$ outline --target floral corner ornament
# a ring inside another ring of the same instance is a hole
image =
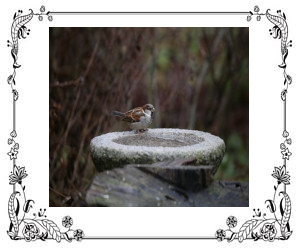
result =
[[[286,21],[286,17],[285,13],[280,10],[277,11],[277,15],[274,15],[270,14],[269,9],[264,13],[260,13],[260,8],[257,6],[254,7],[254,13],[253,11],[249,11],[249,15],[247,17],[247,21],[251,21],[252,17],[256,16],[257,21],[260,21],[262,16],[266,16],[266,18],[274,25],[271,30],[270,28],[269,30],[271,37],[272,35],[274,39],[280,39],[281,41],[281,53],[282,61],[280,65],[278,65],[279,67],[283,69],[284,82],[284,88],[281,93],[281,97],[282,101],[285,101],[288,90],[288,86],[292,83],[292,78],[291,76],[287,74],[286,69],[287,66],[286,61],[288,54],[288,47],[292,47],[292,40],[288,40],[288,26]]]
[[[273,199],[269,199],[264,201],[271,214],[268,218],[266,213],[262,213],[260,209],[253,209],[254,213],[253,218],[244,222],[238,230],[234,231],[233,230],[238,224],[237,218],[233,216],[229,216],[226,221],[227,229],[218,229],[215,234],[215,238],[219,241],[223,241],[225,239],[230,242],[236,239],[240,242],[242,242],[247,239],[251,239],[256,241],[261,239],[265,241],[274,241],[275,239],[282,240],[287,240],[292,234],[289,222],[291,214],[291,201],[289,196],[285,190],[286,185],[290,185],[290,174],[286,171],[286,167],[284,164],[283,166],[275,167],[271,176],[277,180],[277,185],[274,185],[274,194]]]
[[[12,147],[10,151],[11,152],[6,153],[10,156],[10,160],[17,159],[17,157],[18,151],[17,151]]]
[[[261,20],[261,16],[264,15],[258,12],[260,12],[260,8],[256,5],[254,8],[254,12],[250,11],[248,16],[247,17],[247,21],[249,22],[251,21],[253,16],[256,16],[256,20],[259,21]]]
[[[285,159],[289,160],[289,159],[292,154],[287,147],[286,150],[285,148],[282,152],[281,150],[282,156],[282,158]]]
[[[46,209],[40,209],[38,212],[31,215],[29,213],[33,207],[34,201],[26,198],[25,191],[25,187],[23,181],[28,175],[24,167],[18,166],[16,165],[17,157],[19,153],[20,146],[17,140],[17,133],[15,127],[15,109],[13,109],[13,122],[14,126],[7,141],[10,148],[10,150],[7,154],[12,162],[12,170],[9,176],[9,184],[13,186],[13,191],[10,196],[8,202],[8,212],[10,223],[7,232],[8,236],[13,240],[21,240],[23,239],[28,242],[39,240],[44,241],[48,239],[53,239],[60,243],[63,240],[70,242],[74,240],[81,241],[84,237],[84,232],[80,229],[72,230],[73,220],[70,216],[64,216],[62,220],[62,225],[65,229],[60,229],[55,222],[47,218],[46,213]],[[12,68],[13,72],[7,79],[7,83],[11,86],[14,106],[19,97],[19,92],[15,89],[16,83],[15,79],[17,70],[22,66],[18,62],[19,44],[19,40],[26,38],[26,36],[30,34],[30,30],[26,26],[33,18],[34,16],[38,16],[38,20],[42,21],[45,16],[51,21],[53,20],[50,11],[46,12],[45,7],[41,6],[39,13],[34,13],[32,9],[29,10],[29,13],[24,15],[22,10],[20,10],[14,14],[11,29],[11,41],[7,41],[8,47],[11,47],[11,53],[13,60]]]
[[[232,227],[233,229],[237,224],[237,218],[234,216],[229,216],[226,221],[228,228],[227,230],[222,229],[218,229],[215,234],[215,236],[218,241],[222,241],[226,238],[228,242],[230,242],[234,240],[236,238],[237,234],[237,233],[232,231]]]
[[[84,232],[80,229],[78,229],[74,231],[73,236],[75,240],[80,241],[82,240],[84,236]]]
[[[233,230],[238,224],[237,218],[233,216],[229,216],[226,221],[228,229],[218,229],[215,234],[215,237],[218,241],[222,241],[226,238],[228,242],[235,240],[242,242],[247,239],[251,239],[255,241],[260,240],[273,242],[275,239],[280,240],[288,240],[292,234],[292,231],[290,226],[291,208],[291,201],[285,187],[290,184],[290,176],[287,170],[287,162],[290,158],[292,154],[290,151],[289,146],[293,143],[288,132],[285,128],[286,118],[284,113],[284,129],[282,134],[283,142],[279,145],[284,163],[283,166],[275,167],[271,176],[277,181],[277,185],[274,185],[274,193],[273,198],[265,201],[267,211],[271,212],[267,217],[267,213],[262,213],[260,209],[253,209],[254,213],[253,217],[242,224],[237,230]],[[292,78],[286,72],[287,65],[286,63],[286,59],[288,55],[288,47],[292,47],[292,40],[288,41],[288,27],[285,14],[279,10],[276,15],[270,14],[268,9],[265,13],[261,13],[259,7],[255,5],[254,12],[250,11],[246,21],[251,21],[254,16],[258,22],[264,16],[274,25],[272,29],[268,30],[275,40],[277,38],[281,40],[281,52],[282,62],[279,66],[279,68],[283,69],[284,82],[284,88],[281,94],[281,98],[284,103],[284,110],[286,110],[286,103],[288,86],[292,83]]]
[[[53,239],[60,243],[63,239],[71,243],[73,240],[80,241],[85,237],[83,230],[79,229],[73,230],[71,227],[73,223],[73,219],[69,216],[65,216],[62,220],[62,224],[67,230],[63,231],[51,220],[45,218],[47,217],[45,214],[46,209],[42,210],[41,208],[37,214],[33,214],[34,218],[23,217],[22,219],[17,221],[17,214],[13,215],[14,207],[9,209],[10,217],[15,219],[13,225],[10,226],[10,230],[7,232],[11,239],[18,240],[23,239],[28,242],[33,241],[40,240],[44,241],[48,239]],[[13,202],[10,202],[10,206],[13,206]]]
[[[62,221],[62,225],[67,228],[70,228],[73,224],[73,220],[70,216],[66,216],[64,217],[63,217]]]
[[[274,241],[275,239],[275,237],[277,233],[277,228],[276,230],[274,223],[275,225],[274,221],[273,223],[265,223],[261,229],[260,228],[260,233],[263,240],[268,241]],[[255,236],[258,238],[261,236],[257,235]]]
[[[231,242],[237,239],[240,243],[247,239],[251,239],[255,241],[261,240],[273,242],[276,239],[283,240],[287,240],[291,236],[292,232],[289,227],[288,223],[290,212],[290,204],[288,198],[286,195],[282,198],[285,199],[286,205],[285,203],[286,208],[281,219],[273,218],[265,218],[266,214],[262,215],[259,209],[254,209],[254,218],[246,221],[242,225],[237,231],[233,231],[233,229],[237,224],[237,218],[233,216],[228,217],[226,223],[228,227],[227,229],[218,229],[215,234],[215,238],[219,241],[227,240],[227,242]],[[270,205],[270,209],[275,209],[274,204]],[[280,231],[282,235],[278,236],[278,231]]]
[[[53,21],[53,17],[50,12],[51,11],[46,12],[45,6],[42,5],[40,8],[40,13],[36,15],[38,15],[38,19],[39,21],[43,21],[43,16],[47,16],[47,17],[49,21]]]
[[[31,21],[34,16],[38,16],[38,20],[42,21],[43,20],[43,16],[47,16],[48,20],[51,21],[53,20],[53,16],[52,16],[50,11],[46,12],[45,11],[45,6],[41,6],[40,11],[39,13],[34,13],[32,9],[29,9],[29,13],[25,15],[24,15],[22,10],[18,10],[14,15],[13,18],[13,22],[11,26],[11,40],[7,40],[7,46],[12,48],[11,49],[11,54],[13,59],[13,63],[12,67],[13,69],[13,73],[7,78],[7,82],[11,87],[14,101],[17,101],[19,97],[19,94],[15,87],[16,83],[15,79],[16,77],[16,69],[20,68],[21,66],[18,62],[19,44],[19,40],[21,39],[25,39],[30,33],[30,29],[29,29],[25,26]]]
[[[24,223],[24,227],[22,231],[25,241],[27,241],[27,242],[36,240],[39,236],[39,232],[40,232],[39,228],[37,227],[35,223]],[[45,235],[43,233],[43,239]]]
[[[277,178],[278,185],[282,183],[286,185],[289,185],[290,183],[290,176],[286,170],[286,166],[282,165],[284,166],[279,167],[275,167],[272,175],[276,180]]]
[[[281,152],[282,156],[282,159],[287,160],[289,160],[291,155],[292,155],[292,154],[287,146],[292,144],[292,140],[289,136],[289,134],[285,129],[282,134],[283,140],[284,140],[280,145]]]
[[[11,146],[10,150],[7,154],[10,158],[10,160],[16,160],[17,158],[18,151],[20,146],[19,147],[19,143],[16,142],[16,139],[17,135],[16,130],[14,130],[10,133],[10,137],[8,139],[7,144]]]
[[[25,170],[25,167],[21,167],[15,166],[13,172],[9,177],[9,183],[10,185],[14,185],[18,183],[19,184],[21,185],[22,184],[22,180],[28,175]]]

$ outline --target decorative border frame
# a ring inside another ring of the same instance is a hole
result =
[[[12,163],[12,170],[9,176],[9,184],[12,185],[12,192],[9,197],[8,204],[8,214],[10,222],[7,232],[8,236],[13,240],[22,240],[29,241],[54,239],[58,242],[65,240],[70,242],[74,239],[78,241],[85,239],[190,239],[208,240],[215,239],[221,241],[225,239],[229,242],[236,240],[242,242],[247,239],[269,241],[289,239],[292,233],[290,225],[291,207],[291,200],[285,187],[290,184],[290,176],[287,170],[287,162],[292,154],[288,148],[292,144],[292,140],[286,128],[286,107],[288,88],[292,81],[291,76],[287,74],[287,68],[286,59],[288,55],[288,47],[292,47],[292,41],[288,41],[288,27],[285,14],[278,10],[276,15],[270,14],[269,8],[265,12],[261,12],[258,6],[254,6],[254,11],[238,12],[60,12],[46,11],[45,7],[41,6],[39,12],[34,12],[31,8],[26,15],[20,10],[14,14],[11,29],[11,41],[7,40],[7,46],[11,48],[11,54],[13,59],[12,70],[12,74],[7,78],[7,82],[10,86],[12,91],[13,107],[13,127],[8,139],[8,144],[11,150],[7,153]],[[15,78],[18,69],[22,66],[18,64],[19,41],[29,35],[30,31],[26,26],[35,16],[40,22],[45,18],[53,22],[53,15],[105,15],[103,14],[115,15],[126,14],[131,15],[135,14],[146,15],[172,14],[179,15],[245,15],[248,22],[255,18],[258,22],[263,18],[267,18],[274,26],[269,30],[274,39],[281,39],[281,53],[282,61],[279,66],[283,72],[283,89],[281,93],[281,100],[283,104],[283,118],[284,124],[282,134],[283,138],[280,148],[283,161],[282,165],[274,168],[272,176],[278,182],[274,187],[274,193],[271,199],[266,200],[265,205],[270,215],[267,218],[267,213],[259,209],[253,209],[254,214],[252,218],[243,223],[241,227],[235,231],[232,229],[238,225],[236,216],[229,216],[226,221],[228,229],[218,229],[214,236],[202,237],[95,237],[85,236],[83,230],[79,229],[71,229],[74,220],[69,216],[64,216],[61,222],[64,229],[60,229],[56,223],[51,219],[47,219],[46,210],[41,208],[36,212],[29,216],[29,212],[33,207],[34,201],[26,198],[25,187],[22,180],[28,176],[24,167],[17,166],[17,158],[19,151],[19,144],[17,140],[16,119],[16,105],[19,98],[19,92],[17,91]]]

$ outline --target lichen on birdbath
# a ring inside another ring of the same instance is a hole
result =
[[[122,167],[127,164],[149,164],[157,162],[194,157],[196,160],[195,165],[209,165],[214,166],[214,172],[216,171],[221,162],[225,152],[225,143],[221,138],[201,131],[178,129],[150,129],[146,132],[141,134],[136,134],[133,132],[115,132],[109,133],[93,138],[90,145],[91,155],[95,165],[98,171],[102,171],[120,167]]]

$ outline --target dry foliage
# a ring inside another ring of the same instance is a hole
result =
[[[112,110],[125,111],[133,107],[152,102],[157,111],[153,127],[189,128],[206,131],[218,135],[227,141],[234,132],[241,141],[241,146],[248,157],[249,89],[248,81],[249,39],[248,28],[50,28],[50,103],[49,108],[50,122],[49,127],[50,135],[50,206],[85,206],[84,194],[91,182],[95,171],[89,153],[89,143],[92,138],[103,133],[128,129],[125,125],[119,123],[116,118],[109,116]],[[236,178],[248,176],[248,165],[239,166],[240,175],[232,177]],[[230,146],[227,152],[234,154],[238,152],[230,152]]]

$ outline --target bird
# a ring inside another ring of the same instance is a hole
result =
[[[144,106],[135,108],[128,111],[124,113],[117,111],[113,111],[112,114],[113,116],[120,117],[122,121],[127,122],[129,125],[130,129],[135,130],[137,131],[135,132],[139,134],[142,132],[148,131],[148,128],[152,122],[153,116],[155,109],[153,105],[151,104],[145,104]]]

